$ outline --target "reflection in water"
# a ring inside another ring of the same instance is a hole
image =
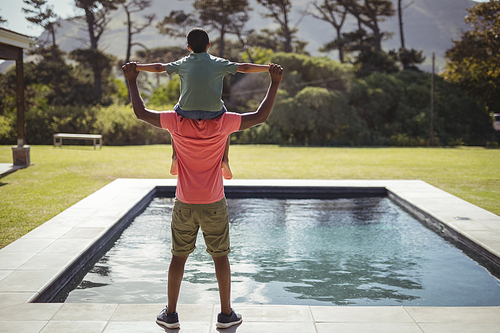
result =
[[[234,303],[320,305],[410,305],[447,306],[500,305],[500,283],[484,269],[450,244],[423,226],[387,198],[360,198],[356,199],[310,200],[248,199],[229,199],[231,244],[232,292]],[[87,274],[78,288],[69,294],[67,302],[152,303],[165,302],[166,278],[170,255],[170,217],[173,199],[156,198],[145,212],[138,216],[113,247]],[[212,260],[206,252],[201,232],[197,242],[198,248],[190,257],[187,263],[179,303],[218,303],[217,285]]]
[[[109,284],[103,283],[96,283],[89,281],[83,280],[77,287],[77,289],[81,289],[94,288],[106,286]]]
[[[245,276],[259,283],[282,283],[284,290],[291,293],[297,300],[310,300],[333,303],[338,305],[357,304],[362,300],[369,303],[380,301],[407,302],[418,298],[407,291],[423,289],[419,272],[419,259],[412,260],[406,255],[401,255],[405,245],[401,243],[401,228],[396,228],[399,212],[387,205],[389,200],[381,198],[333,200],[282,200],[273,205],[270,201],[258,203],[234,203],[237,208],[243,206],[242,210],[235,212],[233,220],[239,221],[232,229],[234,237],[244,238],[242,246],[252,249],[240,257],[250,257],[251,261],[258,264],[257,272],[240,274],[233,269],[234,276]],[[261,231],[257,234],[250,231],[254,228]],[[240,259],[239,253],[234,253],[236,260]],[[263,203],[269,207],[262,208]]]

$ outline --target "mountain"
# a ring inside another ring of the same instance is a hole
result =
[[[471,0],[405,0],[406,4],[412,3],[404,11],[403,18],[406,47],[421,50],[427,58],[421,68],[430,72],[432,51],[436,53],[436,65],[437,71],[444,68],[445,62],[444,57],[445,51],[451,47],[453,38],[458,39],[463,31],[469,29],[464,23],[465,11],[475,3]],[[332,40],[334,35],[334,31],[329,24],[307,15],[298,23],[299,31],[297,37],[308,42],[307,49],[312,55],[325,55],[317,50],[324,44]],[[101,38],[99,45],[100,49],[121,59],[125,59],[126,43],[125,11],[121,10],[114,11],[106,31]],[[76,20],[61,20],[61,27],[57,29],[56,40],[61,49],[68,52],[76,48],[81,48],[88,44],[88,34],[84,22]],[[156,21],[161,20],[173,10],[181,9],[187,12],[192,11],[192,1],[152,0],[152,6],[134,16],[133,20],[140,21],[142,15],[156,13]],[[155,27],[146,28],[140,35],[135,35],[133,41],[142,43],[148,48],[171,45],[184,46],[186,41],[182,39],[173,39],[167,36],[160,35]],[[266,10],[254,0],[249,0],[253,10],[250,13],[251,19],[247,25],[247,29],[252,28],[256,30],[276,27],[271,20],[262,18],[261,14]],[[385,50],[400,48],[400,41],[397,15],[381,23],[381,29],[393,34],[392,38],[384,41],[383,46]],[[314,10],[310,0],[292,0],[291,26],[296,25],[305,9]],[[355,21],[351,19],[345,25],[343,32],[355,30]],[[45,41],[48,36],[46,32],[38,38]],[[328,55],[333,59],[338,59],[334,51]],[[216,32],[211,32],[211,38],[217,38]],[[7,64],[1,64],[2,72]],[[392,0],[396,8],[398,1]],[[132,51],[138,50],[137,45]]]

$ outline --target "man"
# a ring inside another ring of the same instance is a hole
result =
[[[166,328],[179,328],[179,321],[176,309],[185,263],[190,253],[194,251],[198,230],[201,226],[205,240],[207,251],[213,258],[219,289],[221,307],[216,326],[220,328],[227,328],[240,323],[243,318],[232,310],[230,301],[231,277],[228,255],[230,251],[229,236],[229,222],[227,205],[224,194],[221,165],[228,136],[233,132],[246,129],[264,122],[271,112],[283,73],[281,66],[273,64],[268,65],[271,81],[266,96],[256,111],[242,114],[227,112],[215,119],[190,119],[182,117],[174,111],[160,112],[146,109],[138,89],[136,81],[138,74],[136,63],[128,63],[122,67],[130,88],[132,105],[137,118],[157,127],[166,129],[170,132],[177,152],[178,176],[175,202],[172,215],[172,257],[168,273],[168,304],[157,317],[157,324]]]

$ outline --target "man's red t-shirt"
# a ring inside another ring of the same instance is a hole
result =
[[[241,123],[241,115],[227,112],[218,118],[207,120],[193,120],[180,116],[174,111],[161,112],[160,118],[161,126],[169,131],[172,137],[177,154],[178,168],[178,178],[176,192],[176,198],[183,202],[193,204],[206,204],[216,202],[224,198],[223,180],[221,166],[227,138],[233,132],[238,131]]]

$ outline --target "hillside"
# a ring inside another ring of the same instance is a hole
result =
[[[466,30],[467,26],[463,22],[466,10],[475,3],[471,0],[415,0],[413,4],[404,11],[405,37],[407,47],[422,50],[427,58],[425,63],[421,66],[423,70],[430,70],[430,61],[432,52],[436,52],[437,64],[437,70],[442,69],[445,63],[443,58],[446,50],[452,46],[452,39],[460,36],[462,30]],[[306,15],[299,25],[299,38],[308,42],[307,50],[314,55],[324,55],[317,51],[321,45],[333,39],[333,31],[329,24]],[[121,59],[125,57],[126,30],[124,25],[125,15],[124,10],[119,10],[114,13],[106,31],[103,35],[100,42],[100,48],[106,52],[114,55]],[[84,25],[76,20],[63,20],[56,36],[58,44],[64,52],[83,47],[88,39]],[[141,13],[134,19],[139,20],[141,15],[156,13],[156,20],[161,20],[173,10],[182,9],[186,11],[192,10],[191,1],[171,1],[153,0],[151,7]],[[184,46],[185,41],[181,39],[174,40],[166,36],[159,35],[155,27],[146,29],[141,35],[135,35],[135,41],[140,42],[150,48],[159,46],[174,45]],[[256,0],[250,0],[253,9],[250,13],[251,19],[247,27],[257,29],[273,26],[272,22],[261,17],[260,13],[264,12],[264,8],[257,4]],[[384,42],[384,49],[400,48],[397,16],[381,24],[383,30],[393,33],[393,38]],[[310,0],[292,0],[293,5],[291,22],[293,26],[307,7],[312,10],[312,6],[307,6]],[[353,29],[354,21],[346,23],[344,31],[349,31]],[[43,40],[47,39],[47,34],[43,33],[39,38]],[[338,59],[333,51],[329,56],[334,59]],[[213,32],[211,37],[216,39],[217,33]],[[2,72],[7,64],[2,64]]]

